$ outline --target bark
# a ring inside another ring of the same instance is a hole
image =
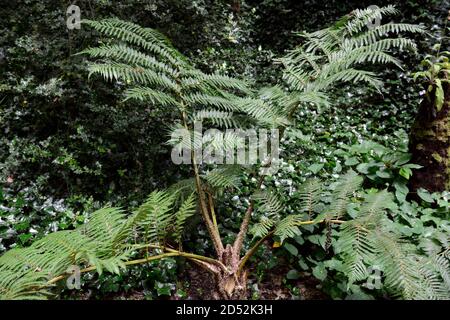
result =
[[[222,267],[213,264],[209,262],[205,262],[197,263],[213,275],[215,280],[216,290],[212,292],[213,299],[230,300],[243,300],[247,298],[247,271],[240,269],[240,263],[241,261],[231,245],[227,245],[223,252],[219,261]]]
[[[420,187],[432,192],[441,192],[450,189],[450,107],[449,103],[450,99],[450,85],[444,82],[445,101],[444,105],[438,113],[435,106],[435,92],[430,93],[429,97],[425,97],[424,101],[420,105],[419,112],[413,125],[410,137],[410,143],[409,148],[412,155],[412,163],[421,165],[423,168],[415,171],[413,176],[410,181],[410,189],[414,195]]]

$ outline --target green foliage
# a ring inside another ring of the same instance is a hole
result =
[[[448,289],[447,278],[449,261],[444,258],[448,248],[436,249],[434,254],[429,254],[419,251],[410,239],[409,243],[403,239],[404,235],[394,222],[388,218],[387,212],[396,212],[397,208],[393,195],[385,190],[378,192],[360,193],[356,199],[348,199],[345,204],[341,204],[345,195],[349,198],[349,190],[356,190],[362,181],[353,171],[342,177],[336,188],[337,192],[331,194],[330,203],[323,207],[323,212],[335,212],[335,207],[344,208],[341,212],[346,221],[339,223],[341,227],[332,239],[333,249],[340,261],[337,270],[349,279],[346,283],[348,292],[357,283],[365,282],[369,283],[372,276],[370,267],[377,266],[383,275],[382,286],[374,288],[386,290],[391,296],[401,297],[405,299],[448,299]],[[296,238],[304,233],[302,224],[304,220],[301,215],[289,215],[277,224],[275,231],[281,242],[287,239]],[[262,237],[271,230],[271,224],[264,229],[258,226],[258,236]],[[326,242],[324,238],[318,242],[324,251],[326,248]],[[323,202],[324,198],[317,194],[316,202]],[[288,251],[297,256],[297,249]],[[323,268],[323,264],[319,263],[316,268]],[[319,275],[320,280],[327,278]],[[330,262],[337,262],[334,257]],[[319,214],[317,220],[324,216]]]
[[[177,242],[181,241],[184,226],[187,220],[195,211],[195,203],[192,196],[185,200],[176,212],[174,205],[176,195],[161,191],[156,191],[151,194],[146,202],[127,218],[122,210],[114,208],[107,208],[101,209],[92,214],[89,222],[71,231],[60,231],[52,233],[40,240],[33,243],[30,247],[10,250],[0,257],[0,298],[5,299],[27,299],[34,298],[41,299],[50,294],[51,279],[65,274],[70,266],[90,267],[100,274],[105,270],[111,273],[120,274],[122,269],[126,269],[126,261],[132,257],[136,248],[146,246],[150,243],[156,246],[163,245],[172,238]],[[139,242],[132,243],[133,238]]]
[[[401,32],[422,32],[422,28],[413,25],[388,23],[368,32],[363,29],[369,20],[396,12],[391,6],[378,10],[357,10],[334,26],[319,32],[303,34],[307,41],[303,49],[291,52],[282,61],[286,65],[285,80],[290,87],[288,95],[281,86],[262,89],[254,96],[246,83],[226,75],[227,71],[236,72],[226,65],[220,68],[225,74],[205,73],[194,68],[196,58],[188,61],[159,32],[115,19],[86,22],[107,37],[101,45],[84,51],[96,60],[90,67],[90,71],[118,83],[111,91],[124,92],[125,100],[138,101],[134,118],[149,115],[142,123],[148,123],[155,114],[159,122],[162,113],[172,122],[174,110],[185,112],[188,126],[195,120],[204,119],[216,127],[224,128],[257,125],[269,127],[287,126],[292,123],[287,119],[300,104],[303,108],[302,114],[312,112],[314,121],[317,115],[330,119],[328,112],[334,117],[337,113],[331,103],[335,95],[346,96],[334,91],[336,82],[366,81],[379,89],[381,83],[369,64],[378,63],[399,65],[399,61],[391,55],[391,49],[415,46],[409,39],[380,39],[387,34],[392,35]],[[426,258],[411,255],[407,248],[398,245],[397,235],[412,231],[402,227],[405,222],[400,220],[389,226],[396,230],[383,230],[366,244],[361,244],[355,230],[361,222],[368,230],[382,217],[378,211],[387,211],[404,219],[408,209],[395,210],[384,206],[392,203],[392,196],[385,191],[374,194],[361,192],[359,177],[351,172],[344,180],[325,191],[324,199],[318,200],[322,186],[318,180],[312,180],[295,193],[296,182],[287,179],[280,188],[251,197],[259,203],[258,210],[262,220],[252,228],[255,238],[262,237],[273,231],[288,251],[295,255],[297,249],[286,241],[291,238],[300,243],[305,235],[316,227],[302,224],[305,219],[325,220],[338,219],[347,214],[356,219],[343,226],[341,234],[349,238],[345,248],[357,247],[356,256],[351,256],[350,249],[341,251],[345,266],[345,273],[350,279],[348,286],[355,293],[353,282],[364,280],[362,265],[375,256],[386,270],[386,287],[395,294],[409,298],[424,297],[444,297],[441,280],[448,279],[448,262],[441,257],[434,257],[432,263]],[[136,212],[126,220],[119,211],[110,217],[94,214],[81,235],[98,240],[98,248],[88,250],[78,257],[81,263],[117,273],[130,253],[126,251],[122,257],[111,256],[111,250],[120,255],[122,243],[131,238],[163,244],[169,241],[181,242],[184,223],[194,213],[195,203],[191,180],[181,181],[188,196],[176,212],[173,205],[179,196],[178,192],[154,192]],[[315,160],[316,153],[297,166],[309,168],[307,174],[285,171],[299,181],[312,173],[334,178],[344,170],[336,158],[351,156],[352,168],[370,178],[374,187],[395,189],[397,198],[402,206],[408,206],[404,198],[406,181],[414,168],[403,159],[392,161],[377,153],[348,150]],[[77,176],[97,176],[103,179],[108,176],[100,165],[86,165],[72,148],[53,154],[61,142],[57,139],[54,150],[44,147],[33,148],[29,154],[35,159],[51,159]],[[222,196],[222,190],[230,191],[240,187],[243,193],[250,193],[247,186],[239,181],[244,175],[243,171],[209,168],[204,170],[202,178],[213,191]],[[291,130],[288,135],[294,136],[315,152],[310,139],[323,139],[324,143],[356,138],[345,128],[341,131],[323,121],[326,131],[311,132],[311,126],[302,132]],[[17,288],[8,293],[11,298],[28,297],[27,281],[35,288],[32,272],[26,272],[24,283],[16,280]],[[338,233],[327,224],[326,234],[312,235],[307,240],[328,250],[330,238]],[[403,271],[408,276],[399,282],[399,270],[394,268],[397,259],[424,260]],[[423,193],[421,197],[430,207],[436,202],[442,211],[446,196]],[[283,206],[285,200],[279,195],[287,190],[299,201],[294,208]],[[321,280],[326,280],[329,265],[317,264],[312,273]],[[105,148],[101,139],[92,143],[99,153],[109,155],[115,151],[115,146]],[[81,126],[73,140],[91,141],[96,134],[91,130],[87,136]],[[241,29],[232,27],[228,39],[232,43],[241,41]],[[230,149],[241,143],[236,136],[227,136],[226,149]],[[74,246],[69,251],[77,252],[78,233],[70,230],[66,237],[74,236]],[[416,292],[411,279],[415,279],[430,292]],[[437,219],[432,208],[422,215],[434,223]],[[16,279],[5,270],[5,284],[10,287]],[[258,49],[256,56],[270,55],[270,50]],[[206,142],[216,146],[223,144],[223,138]],[[427,265],[422,270],[424,277],[417,277],[417,267]],[[117,170],[119,177],[127,176],[126,168]],[[124,225],[117,232],[109,223]],[[201,12],[196,2],[188,9]],[[165,294],[171,291],[162,285],[159,293]],[[264,183],[278,182],[277,178],[267,178]],[[369,114],[368,121],[377,124],[377,120]],[[442,243],[441,230],[434,235]],[[60,97],[52,82],[48,86]],[[214,50],[208,50],[207,56],[214,57]],[[120,121],[118,125],[127,128],[127,122]],[[236,26],[236,20],[229,18],[230,25]],[[265,1],[261,7],[270,6],[271,1]],[[97,239],[97,229],[104,226]],[[197,61],[205,56],[205,52],[201,52]],[[20,142],[26,145],[31,142],[26,139]],[[420,226],[415,225],[414,232],[419,232]],[[43,297],[44,289],[36,293]],[[359,85],[352,82],[351,89]],[[208,64],[206,59],[198,64]],[[2,120],[7,111],[0,114]],[[148,152],[142,158],[149,159]],[[49,278],[42,277],[43,284]],[[129,4],[120,4],[121,9]],[[204,69],[214,69],[208,65]],[[103,110],[109,112],[107,105]]]
[[[414,78],[415,80],[419,79],[426,80],[427,84],[426,91],[427,98],[429,101],[433,101],[437,112],[440,112],[444,104],[445,100],[444,85],[445,83],[449,84],[450,80],[448,79],[448,75],[450,71],[450,64],[449,60],[450,52],[446,51],[447,52],[442,52],[440,56],[436,58],[431,56],[426,57],[421,64],[425,67],[428,67],[428,70],[414,73]]]
[[[279,61],[285,66],[284,79],[293,91],[313,93],[326,91],[329,87],[339,82],[364,82],[379,89],[382,83],[373,72],[363,69],[365,64],[391,63],[400,67],[400,62],[389,53],[394,49],[402,50],[408,48],[415,50],[416,46],[412,40],[405,38],[389,38],[404,31],[416,33],[421,33],[425,30],[419,26],[403,24],[392,24],[376,26],[367,30],[367,26],[374,19],[380,19],[384,16],[399,13],[392,5],[378,9],[356,10],[332,27],[315,32],[301,34],[307,40],[303,45],[293,50]]]

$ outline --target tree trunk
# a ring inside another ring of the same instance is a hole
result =
[[[238,253],[234,251],[233,247],[228,244],[223,253],[221,261],[228,268],[229,272],[221,271],[217,276],[217,280],[219,295],[221,299],[230,300],[241,300],[246,299],[247,291],[247,273],[245,270],[239,274],[238,273],[240,259]]]
[[[438,113],[435,104],[435,91],[431,92],[423,101],[420,106],[419,111],[411,132],[409,149],[412,154],[412,163],[421,165],[423,168],[415,171],[410,181],[410,189],[414,194],[418,189],[423,188],[431,192],[441,192],[445,190],[450,190],[450,104],[450,84],[444,83],[445,100],[444,105]]]

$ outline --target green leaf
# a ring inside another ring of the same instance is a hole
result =
[[[391,178],[391,174],[388,172],[384,170],[378,170],[376,173],[377,176],[384,179],[388,179]]]
[[[324,166],[324,164],[314,164],[310,166],[309,165],[308,171],[309,169],[312,173],[317,174]]]
[[[409,190],[406,184],[398,181],[395,181],[394,184],[395,189],[396,189],[395,193],[396,197],[399,201],[400,202],[404,202],[406,199],[407,194],[408,196]]]
[[[359,160],[355,157],[350,157],[352,158],[348,158],[345,162],[346,167],[347,166],[351,166],[355,165],[359,163]]]
[[[294,246],[288,243],[286,243],[283,245],[285,249],[291,253],[292,255],[297,256],[298,254],[298,249]]]
[[[442,81],[440,79],[436,79],[436,108],[438,112],[441,111],[442,108],[444,104],[445,99],[444,90],[442,85]]]
[[[291,270],[287,273],[286,278],[290,280],[295,280],[299,278],[300,276],[299,272],[297,270],[293,269]]]
[[[370,164],[366,163],[362,163],[357,166],[357,171],[364,174],[369,174],[369,170],[371,166]]]
[[[408,180],[409,180],[412,174],[412,170],[410,168],[404,167],[400,169],[399,173],[400,175]]]
[[[327,277],[327,271],[323,265],[317,265],[317,266],[313,268],[313,275],[318,279],[322,281]]]
[[[405,153],[407,154],[403,154],[397,158],[399,159],[396,160],[396,164],[399,166],[403,165],[407,163],[411,160],[411,154]]]
[[[301,270],[308,270],[309,268],[307,264],[306,263],[303,258],[300,258],[298,262],[299,266],[303,269]]]
[[[428,203],[434,203],[434,200],[431,194],[426,190],[421,188],[417,192],[418,196],[423,200]]]

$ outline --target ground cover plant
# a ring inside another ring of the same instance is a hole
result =
[[[45,205],[39,205],[40,193],[29,188],[15,195],[11,186],[17,178],[12,168],[20,166],[10,150],[22,151],[20,137],[8,143],[9,156],[4,162],[6,182],[0,196],[2,214],[0,227],[6,231],[5,251],[0,257],[0,297],[4,299],[41,299],[66,296],[65,281],[87,273],[84,282],[115,283],[112,277],[151,278],[158,295],[186,295],[185,290],[160,282],[177,276],[176,272],[148,276],[145,270],[175,270],[168,265],[203,269],[213,275],[211,298],[236,299],[259,297],[254,284],[286,265],[286,286],[294,297],[299,294],[292,282],[308,275],[320,280],[321,290],[332,298],[359,298],[450,299],[448,156],[448,53],[441,49],[445,40],[440,42],[437,58],[425,60],[426,71],[417,71],[410,79],[426,82],[426,93],[410,136],[395,123],[386,123],[385,135],[367,136],[367,123],[363,123],[366,132],[357,130],[364,107],[363,96],[382,94],[387,82],[384,70],[405,69],[402,58],[417,55],[417,45],[413,37],[425,36],[427,31],[421,24],[385,22],[400,12],[392,5],[354,10],[323,29],[297,34],[298,44],[273,61],[278,79],[269,84],[247,77],[199,69],[193,59],[179,51],[167,37],[157,30],[116,18],[83,21],[83,27],[93,31],[95,43],[70,57],[85,62],[79,81],[101,83],[99,100],[106,89],[123,108],[134,107],[138,132],[149,132],[139,126],[156,128],[157,135],[150,138],[143,137],[147,155],[154,153],[165,162],[173,162],[168,180],[160,183],[153,176],[150,196],[134,196],[132,192],[123,199],[114,197],[114,188],[109,190],[109,205],[73,193],[65,200],[46,199]],[[69,169],[66,181],[70,193],[72,176],[90,176],[90,182],[102,181],[104,173],[99,162],[91,168],[78,162],[76,154],[64,150],[53,162]],[[74,140],[88,141],[100,154],[111,155],[115,145],[102,146],[102,141],[79,126]],[[27,149],[22,157],[52,158],[51,141]],[[41,222],[52,227],[42,233],[30,225],[43,211],[51,215]],[[344,110],[338,102],[360,96],[358,109]],[[111,123],[119,122],[120,132],[125,132],[130,119],[118,113]],[[256,131],[272,134],[252,147],[250,140],[256,137]],[[137,162],[140,169],[149,168],[141,157],[123,156]],[[124,166],[117,170],[118,177],[132,180]],[[44,185],[52,179],[48,175],[35,183]],[[255,269],[261,261],[276,261]],[[224,156],[231,157],[234,163],[223,163]],[[11,117],[6,108],[0,116]],[[19,244],[12,241],[19,231]],[[331,124],[330,117],[343,120]],[[400,120],[412,123],[412,116]],[[251,155],[258,148],[259,159]]]

